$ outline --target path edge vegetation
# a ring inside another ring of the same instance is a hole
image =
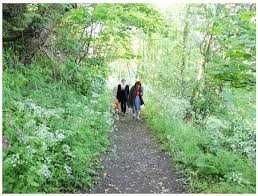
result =
[[[138,73],[144,84],[145,92],[144,96],[145,102],[144,114],[148,125],[159,138],[165,149],[179,166],[179,170],[190,178],[191,192],[220,193],[256,193],[256,60],[256,4],[189,4],[185,5],[172,6],[162,13],[166,20],[166,29],[162,35],[154,34],[141,40],[143,57],[138,68]]]
[[[176,166],[176,170],[188,179],[189,187],[189,192],[196,193],[256,193],[256,171],[254,163],[250,160],[241,156],[224,147],[222,143],[220,144],[210,135],[209,130],[205,130],[200,127],[193,125],[182,120],[171,113],[172,112],[158,102],[157,97],[154,95],[146,101],[146,104],[143,110],[144,120],[149,128],[158,139],[161,145],[161,149],[169,155],[171,159],[171,163]],[[232,174],[235,174],[235,181],[239,180],[240,177],[248,180],[248,181],[243,180],[243,182],[232,182]],[[233,171],[240,172],[245,175],[238,176],[238,173]]]
[[[129,46],[131,39],[138,31],[144,34],[156,31],[158,24],[159,15],[151,6],[143,4],[69,4],[23,4],[3,4],[3,133],[2,137],[3,143],[3,193],[54,193],[75,192],[79,190],[89,190],[92,185],[92,176],[96,175],[96,164],[99,160],[97,157],[104,152],[109,144],[107,133],[112,130],[113,118],[111,109],[113,98],[110,92],[105,90],[107,77],[111,74],[108,64],[118,58],[130,59],[135,57]],[[152,15],[151,19],[148,14]]]
[[[86,190],[92,186],[92,176],[96,175],[96,158],[110,145],[106,135],[112,129],[113,119],[110,106],[113,100],[111,94],[105,91],[107,77],[115,73],[110,70],[109,63],[119,60],[126,62],[128,70],[132,61],[138,65],[134,75],[143,82],[145,103],[144,113],[148,126],[153,129],[165,149],[179,166],[179,170],[190,178],[191,192],[220,193],[254,193],[256,188],[255,149],[254,102],[256,81],[256,45],[255,41],[256,35],[255,4],[205,4],[179,5],[164,16],[150,5],[144,4],[74,4],[3,4],[3,11],[3,187],[4,193],[53,193],[74,192],[81,188]],[[132,46],[132,41],[137,41],[140,47],[136,53]]]

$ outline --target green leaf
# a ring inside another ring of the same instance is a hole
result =
[[[29,183],[31,184],[30,185],[35,187],[39,187],[40,186],[37,182],[33,181]]]
[[[254,16],[254,12],[245,12],[241,15],[240,19],[241,17],[241,21],[250,21],[250,19]]]

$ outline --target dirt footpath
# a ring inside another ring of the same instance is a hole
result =
[[[187,193],[187,189],[183,179],[176,173],[170,160],[160,149],[157,139],[153,136],[151,132],[144,124],[143,120],[138,121],[132,118],[132,114],[127,114],[127,116],[119,115],[119,120],[116,121],[116,129],[111,133],[110,137],[112,144],[111,150],[104,155],[102,163],[105,168],[101,172],[96,184],[91,191],[91,193]]]

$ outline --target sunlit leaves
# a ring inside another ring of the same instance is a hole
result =
[[[240,17],[241,19],[241,21],[250,21],[252,17],[255,17],[255,12],[253,11],[246,11],[248,12],[243,12]]]
[[[256,51],[255,30],[254,26],[255,22],[252,18],[256,15],[254,10],[249,10],[243,5],[237,5],[220,6],[220,16],[216,17],[211,17],[210,21],[213,21],[213,27],[210,31],[214,36],[214,45],[220,49],[219,52],[214,50],[213,57],[220,60],[213,60],[208,67],[209,73],[216,78],[218,82],[227,81],[231,83],[235,87],[255,86],[255,67],[256,57],[255,59]]]
[[[80,7],[71,11],[68,16],[67,19],[73,20],[72,21],[73,23],[77,23],[80,24],[84,22],[86,22],[90,20],[90,14],[88,8],[83,6],[84,7]]]

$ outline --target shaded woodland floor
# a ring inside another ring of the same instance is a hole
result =
[[[117,120],[115,130],[111,133],[110,137],[112,144],[110,151],[105,154],[102,161],[104,168],[96,180],[96,184],[91,191],[91,193],[187,193],[187,188],[186,182],[183,177],[176,173],[174,167],[166,154],[160,150],[159,144],[156,138],[152,134],[152,133],[144,124],[144,120],[137,121],[133,119],[131,113],[126,116],[119,115],[119,120]]]

